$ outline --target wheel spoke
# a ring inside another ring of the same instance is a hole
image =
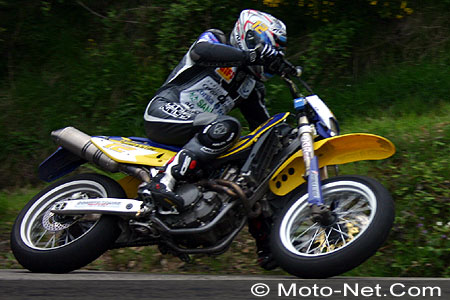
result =
[[[302,243],[295,246],[295,249],[299,251],[301,251],[301,249],[302,249],[311,242],[309,241],[311,240],[307,240]]]
[[[34,222],[34,223],[31,228],[32,233],[36,228],[43,226],[42,225],[42,223],[40,222]],[[44,215],[39,215],[41,216],[38,216],[37,220],[41,220],[43,216]]]
[[[320,228],[316,228],[318,229],[315,231],[315,233],[312,238],[308,247],[306,251],[306,253],[309,253],[309,251],[314,242],[318,232],[319,232]]]
[[[328,248],[327,253],[330,249],[329,238],[329,236],[331,232],[331,230],[327,233],[329,234],[325,234],[325,242],[327,246],[327,250]]]
[[[360,228],[364,227],[365,224],[364,224],[359,220],[356,218],[351,219],[345,218],[345,219],[339,216],[340,221],[335,223],[338,224],[345,224],[343,225],[350,223],[354,226]],[[358,225],[354,223],[358,223],[362,226],[356,226]]]
[[[316,238],[322,234],[323,233],[325,233],[325,229],[322,229],[320,232],[313,237],[309,246],[306,252],[307,254],[313,252],[321,247],[325,241],[323,241],[316,247],[312,249],[309,248],[313,245],[314,245],[314,242],[316,242]],[[320,228],[317,229],[320,230]]]
[[[310,256],[319,256],[334,252],[346,247],[351,243],[360,237],[373,220],[375,209],[377,206],[377,199],[372,187],[358,180],[349,180],[328,182],[322,185],[322,191],[325,205],[331,208],[331,210],[336,219],[333,223],[326,226],[312,220],[309,205],[305,204],[308,198],[308,194],[300,194],[298,199],[292,203],[284,216],[279,229],[281,241],[288,250],[297,255]]]
[[[27,239],[32,246],[38,249],[51,249],[66,245],[82,236],[94,226],[98,220],[88,220],[84,222],[80,222],[76,220],[69,223],[60,223],[53,219],[53,215],[48,213],[48,210],[43,209],[44,212],[40,213],[33,223],[29,225],[28,230],[30,233],[30,238]],[[70,231],[75,223],[78,227],[74,235]],[[48,204],[47,207],[51,207]],[[37,220],[43,220],[41,221],[35,221]]]
[[[368,204],[367,202],[363,201],[363,199],[361,199],[350,208],[352,209],[358,209]]]
[[[69,229],[65,229],[65,239],[64,243],[67,244],[69,243],[70,239],[70,234]]]
[[[353,214],[359,212],[366,212],[371,209],[369,208],[360,208],[362,209],[350,210],[343,212],[337,212],[338,216],[341,217],[348,216],[346,215]]]
[[[44,247],[44,248],[48,248],[49,244],[52,243],[52,248],[54,247],[56,238],[56,234],[53,234],[51,238],[47,242]]]
[[[49,230],[45,230],[38,239],[35,243],[36,245],[39,244],[39,243],[48,231]]]
[[[337,208],[338,210],[342,210],[348,205],[358,198],[360,196],[358,195],[348,195],[345,200],[340,201],[338,206]],[[345,195],[346,194],[342,195],[345,196]],[[339,196],[338,199],[340,198]]]
[[[293,242],[297,240],[304,235],[311,229],[315,226],[316,226],[319,224],[316,222],[308,228],[298,235],[293,239],[292,240]]]
[[[343,242],[344,246],[346,243],[346,241],[344,237],[345,234],[348,238],[349,236],[344,232],[343,232],[339,224],[336,224],[339,229],[338,231],[336,228],[332,227],[332,229],[339,233]]]

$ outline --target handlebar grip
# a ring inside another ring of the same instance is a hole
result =
[[[285,74],[296,77],[300,77],[302,73],[302,68],[299,66],[295,66],[285,59],[283,59],[284,66],[283,71]]]

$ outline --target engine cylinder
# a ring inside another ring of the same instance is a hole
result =
[[[66,127],[61,129],[53,131],[51,134],[51,136],[55,143],[86,160],[93,163],[110,172],[119,172],[119,163],[118,163],[107,156],[100,150],[91,142],[91,136],[88,135],[77,129],[73,127]]]

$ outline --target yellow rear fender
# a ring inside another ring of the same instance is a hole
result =
[[[322,140],[314,143],[315,154],[318,158],[320,168],[330,165],[336,165],[365,160],[379,160],[387,158],[391,156],[395,153],[395,146],[387,139],[379,136],[370,134],[357,133],[338,136]],[[305,169],[302,151],[300,150],[295,153],[282,165],[278,169],[271,178],[269,186],[272,192],[282,197],[300,185],[305,181],[303,177]]]
[[[131,199],[135,199],[138,195],[137,193],[139,185],[143,182],[142,181],[133,176],[127,176],[117,181],[121,186],[125,192],[127,196],[127,198]]]

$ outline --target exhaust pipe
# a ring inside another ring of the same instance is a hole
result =
[[[119,163],[118,163],[107,156],[100,150],[91,142],[91,136],[88,135],[77,129],[73,127],[66,127],[52,132],[51,136],[55,143],[59,145],[80,157],[101,167],[107,171],[114,173],[119,171]]]
[[[73,127],[66,127],[52,132],[51,136],[55,143],[82,158],[98,166],[107,171],[114,173],[120,171],[133,176],[145,182],[150,182],[150,175],[142,168],[136,167],[131,165],[121,164],[111,159],[99,149],[91,142],[91,138],[92,137]]]

